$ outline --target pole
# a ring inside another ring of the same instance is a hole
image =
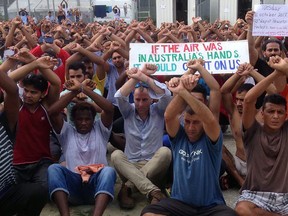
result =
[[[94,13],[92,5],[92,0],[90,0],[90,6],[89,10],[91,11],[90,14],[90,22],[93,22]]]
[[[18,0],[16,0],[16,8],[17,12],[16,13],[18,17],[19,8],[19,4]]]
[[[28,7],[29,13],[31,16],[31,9],[30,4],[30,0],[28,0]]]
[[[56,17],[55,4],[55,0],[52,1],[53,5],[52,3],[53,8],[53,12],[54,18],[56,21]],[[49,1],[50,0],[48,0],[48,1]]]
[[[4,20],[8,20],[8,9],[7,0],[4,0]]]

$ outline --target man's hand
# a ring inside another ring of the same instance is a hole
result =
[[[105,30],[101,32],[102,35],[106,37],[107,36],[111,34],[111,33],[107,27],[103,29]]]
[[[110,46],[110,50],[111,49],[115,51],[118,50],[121,46],[121,44],[117,41],[113,41]]]
[[[84,101],[88,98],[87,95],[86,96],[83,92],[79,92],[81,93],[77,94],[77,97],[75,97],[79,100],[77,101]]]
[[[77,91],[81,90],[81,83],[79,81],[75,80],[67,80],[64,85],[65,85],[66,89],[70,91]]]
[[[12,25],[13,25],[18,28],[20,27],[22,23],[22,19],[18,16],[16,17],[12,20]]]
[[[288,58],[284,58],[283,60],[280,56],[271,56],[269,59],[269,63],[268,61],[269,66],[278,71],[282,72],[286,74],[288,70]]]
[[[131,68],[131,69],[126,71],[127,76],[131,78],[133,78],[138,80],[142,79],[140,78],[142,74],[142,73],[140,69],[136,68]]]
[[[169,80],[171,81],[167,82],[166,83],[166,84],[168,88],[172,93],[177,94],[181,91],[185,89],[185,88],[182,82],[181,83],[181,79],[177,77],[175,77]]]
[[[53,32],[58,32],[62,33],[63,31],[63,29],[61,25],[59,25],[55,27],[52,31]]]
[[[183,75],[180,79],[180,80],[183,84],[183,85],[190,93],[193,90],[198,83],[199,77],[196,75],[188,74],[190,75]]]
[[[104,49],[102,45],[95,42],[93,42],[89,47],[89,51],[94,52],[105,50]]]
[[[193,24],[194,22],[195,24],[202,20],[202,18],[200,17],[192,17]]]
[[[42,57],[41,57],[36,60],[37,64],[38,67],[44,69],[53,69],[54,66],[58,64],[58,60],[48,56],[44,56]]]
[[[138,69],[139,68],[133,68],[126,70],[126,73],[128,77],[134,76],[132,75],[136,73],[137,73]]]
[[[51,43],[46,43],[44,40],[41,46],[41,48],[44,52],[49,49],[52,49],[55,53],[59,48],[59,46],[58,46],[56,41],[54,39],[53,43],[49,44]]]
[[[240,64],[236,72],[239,76],[249,76],[250,74],[253,70],[254,69],[252,65],[248,63],[242,63],[244,64]]]
[[[82,39],[81,35],[79,33],[75,33],[72,37],[74,40],[75,41],[81,41]]]
[[[248,25],[253,25],[253,19],[255,12],[253,11],[248,11],[245,16],[245,19]]]
[[[187,62],[187,66],[190,70],[188,71],[192,74],[194,74],[197,70],[198,72],[199,68],[203,66],[205,62],[203,59],[197,59],[195,60],[191,60]]]
[[[144,22],[140,22],[138,25],[139,29],[144,30],[142,31],[146,31],[148,29],[149,25],[146,25],[148,24]]]
[[[148,76],[154,74],[157,70],[158,69],[157,65],[153,64],[144,64],[144,65],[141,70],[144,74]]]
[[[136,21],[132,21],[134,22],[131,22],[128,28],[130,29],[137,30],[138,22]]]
[[[11,58],[27,64],[31,62],[36,60],[37,59],[34,55],[30,53],[29,49],[25,48],[21,48],[16,54],[10,57]]]
[[[169,37],[172,33],[173,32],[167,29],[164,29],[162,35],[165,37]]]
[[[77,43],[73,43],[73,44],[70,48],[71,51],[74,52],[80,52],[81,49],[83,49],[82,46]]]
[[[97,85],[95,82],[90,79],[85,79],[82,83],[82,85],[88,88],[93,91],[96,87]]]

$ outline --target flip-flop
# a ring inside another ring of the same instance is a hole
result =
[[[229,176],[227,175],[222,175],[219,180],[220,186],[222,190],[226,190],[230,188],[229,181]]]

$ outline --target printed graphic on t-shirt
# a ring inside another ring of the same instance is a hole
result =
[[[200,160],[201,155],[203,154],[202,149],[199,149],[191,152],[191,153],[184,151],[186,150],[180,149],[178,153],[181,155],[181,160],[185,161],[186,163],[190,164],[196,161]]]

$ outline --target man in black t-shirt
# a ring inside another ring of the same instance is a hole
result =
[[[263,59],[261,58],[259,53],[255,46],[255,42],[253,36],[252,37],[253,22],[254,12],[252,11],[248,11],[245,17],[245,19],[248,25],[247,38],[248,39],[249,51],[250,64],[256,69],[257,69],[259,73],[265,77],[266,77],[274,71],[274,69],[270,67],[267,63],[267,62],[271,56],[281,56],[283,51],[283,46],[281,42],[277,39],[269,39],[265,41],[264,42],[261,48],[263,57]],[[278,92],[279,92],[283,91],[287,83],[286,80],[283,76],[279,76],[274,82],[276,87],[277,87]],[[256,107],[258,110],[262,105],[265,94],[264,92],[257,100]]]

